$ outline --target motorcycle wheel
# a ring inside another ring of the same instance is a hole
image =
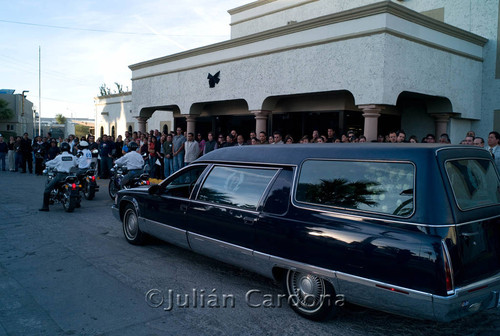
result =
[[[66,190],[64,193],[62,202],[61,202],[65,211],[68,212],[73,212],[73,211],[76,206],[77,201],[77,197],[71,196],[71,192],[70,190]]]
[[[86,184],[84,188],[83,189],[83,195],[86,200],[92,200],[95,196],[95,187],[90,185],[91,184]]]
[[[115,182],[114,179],[110,179],[108,190],[109,192],[109,196],[110,196],[112,200],[114,200],[117,193],[120,189],[117,187]]]

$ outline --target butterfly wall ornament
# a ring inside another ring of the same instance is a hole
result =
[[[219,75],[220,77],[220,71],[219,71],[214,75],[213,75],[209,73],[207,77],[207,78],[209,82],[209,86],[210,88],[214,88],[216,84],[218,84],[220,80]]]

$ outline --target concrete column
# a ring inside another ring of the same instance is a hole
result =
[[[378,131],[378,119],[382,110],[384,107],[380,105],[359,105],[358,108],[363,111],[364,123],[364,135],[369,143],[371,141],[377,139]]]
[[[256,130],[257,137],[259,133],[263,131],[267,133],[267,126],[268,116],[271,112],[272,111],[260,110],[254,110],[249,112],[255,115],[256,123],[255,132]]]
[[[192,133],[195,135],[196,135],[195,131],[196,121],[196,115],[188,115],[186,116],[187,130],[186,128],[187,133]]]
[[[138,116],[140,117],[135,117],[138,121],[138,131],[142,132],[143,134],[146,133],[146,122],[148,119],[148,118]]]
[[[432,115],[435,119],[435,134],[436,140],[437,142],[442,133],[448,133],[447,128],[448,130],[448,125],[450,117],[450,114],[432,114]]]

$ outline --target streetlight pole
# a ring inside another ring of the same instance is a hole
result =
[[[24,120],[25,119],[24,116],[24,105],[25,93],[29,92],[29,90],[23,90],[22,93],[22,105],[21,118],[22,116]],[[23,122],[24,126],[24,132],[26,132],[27,128],[27,126],[25,122]]]

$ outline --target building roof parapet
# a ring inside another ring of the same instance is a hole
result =
[[[129,68],[133,71],[202,55],[242,46],[270,39],[300,32],[316,28],[377,15],[382,14],[391,14],[395,16],[438,32],[454,37],[481,47],[488,41],[488,39],[448,24],[442,22],[427,16],[390,1],[384,1],[372,4],[300,22],[237,38],[213,44],[166,56],[130,65]]]

